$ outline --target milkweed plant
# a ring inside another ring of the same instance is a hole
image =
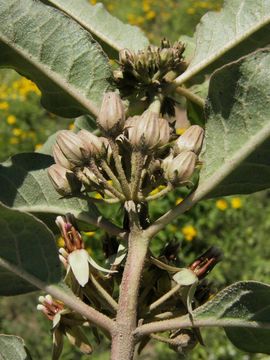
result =
[[[111,341],[111,360],[130,360],[140,356],[149,341],[164,342],[182,358],[188,358],[194,347],[205,345],[200,329],[216,327],[224,329],[229,341],[243,351],[270,354],[270,286],[256,281],[237,281],[210,298],[211,287],[206,277],[222,259],[222,250],[212,245],[183,267],[178,267],[174,260],[179,247],[169,246],[159,255],[153,253],[150,246],[158,240],[155,235],[202,200],[236,194],[246,194],[270,188],[270,0],[226,0],[221,11],[208,13],[201,19],[193,38],[179,34],[179,40],[173,44],[167,39],[161,39],[159,46],[152,45],[138,27],[124,24],[109,14],[101,4],[91,5],[85,0],[0,0],[0,64],[2,68],[11,68],[33,81],[41,91],[41,104],[49,112],[67,118],[76,118],[74,130],[62,130],[51,136],[38,152],[16,154],[0,166],[0,224],[0,295],[9,296],[42,290],[37,307],[52,324],[52,360],[60,359],[65,337],[85,355],[94,352],[88,336],[91,332],[98,340],[101,333]],[[32,359],[22,339],[12,335],[0,335],[0,355],[6,359]],[[102,260],[88,251],[81,231],[99,227],[106,235],[106,250]],[[183,200],[156,219],[151,216],[150,206],[158,207],[160,199],[175,191],[181,191]],[[190,125],[182,135],[177,134],[175,122],[175,108],[185,108]],[[106,216],[106,209],[118,205],[120,219],[118,223]],[[55,240],[60,233],[64,245],[58,250]]]

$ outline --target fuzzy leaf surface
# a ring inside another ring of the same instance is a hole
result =
[[[213,299],[194,311],[193,315],[194,321],[201,321],[205,319],[210,322],[217,323],[224,320],[227,324],[225,328],[225,332],[232,343],[240,349],[248,352],[263,353],[270,354],[270,345],[269,341],[270,333],[270,286],[265,284],[253,281],[239,282],[229,286],[217,294]],[[268,329],[247,327],[243,327],[245,321],[254,323],[258,322],[261,326],[268,325]],[[237,321],[243,325],[237,329]],[[230,328],[230,322],[235,325]]]
[[[22,272],[26,272],[36,278],[48,284],[56,283],[60,281],[61,277],[61,269],[54,237],[53,233],[48,229],[46,225],[32,215],[0,205],[0,224],[1,228],[0,239],[0,294],[5,296],[23,294],[37,289],[34,286],[22,279],[16,271]],[[3,262],[9,263],[10,269],[4,267]],[[18,269],[13,271],[14,265]]]
[[[246,194],[265,189],[270,187],[270,85],[270,49],[265,49],[254,53],[236,62],[226,66],[215,72],[210,81],[209,89],[205,145],[205,150],[202,158],[203,164],[198,188],[195,192],[201,197],[214,197],[235,194]]]
[[[186,72],[178,77],[176,81],[179,85],[190,79],[195,75],[212,72],[212,71],[229,62],[234,61],[247,54],[270,43],[270,0],[225,0],[223,9],[219,12],[209,12],[203,16],[195,34],[196,47],[194,56]]]
[[[96,115],[104,92],[111,88],[110,81],[112,75],[108,60],[101,48],[94,40],[89,32],[88,32],[77,23],[56,9],[35,0],[0,0],[0,67],[10,67],[37,83],[42,93],[42,104],[48,110],[64,117],[74,117],[89,112]]]
[[[1,334],[0,337],[0,358],[4,360],[6,359],[9,360],[31,360],[31,356],[30,355],[25,347],[25,345],[23,339],[19,337],[11,335],[5,335]]]
[[[23,153],[14,156],[0,166],[0,201],[10,207],[24,211],[30,212],[42,217],[46,214],[52,215],[47,220],[54,219],[58,215],[63,215],[70,212],[78,219],[90,223],[95,223],[99,214],[97,208],[92,204],[84,200],[76,198],[61,198],[59,194],[55,191],[47,174],[47,168],[54,163],[53,158],[48,155],[37,153]]]
[[[126,48],[136,51],[140,50],[149,45],[148,40],[143,33],[138,27],[123,23],[119,20],[111,15],[105,8],[103,4],[99,3],[91,6],[87,0],[46,0],[48,3],[53,5],[64,12],[76,21],[91,33],[93,37],[102,44],[106,44],[111,50],[121,51],[119,50]]]

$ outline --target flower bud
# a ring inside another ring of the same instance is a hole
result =
[[[187,181],[193,173],[195,168],[197,157],[192,151],[186,151],[182,152],[170,161],[166,162],[165,163],[165,167],[163,167],[164,171],[164,175],[167,180],[173,184],[177,184],[182,183]]]
[[[69,170],[72,170],[74,167],[75,166],[71,163],[69,161],[65,156],[61,150],[57,143],[55,143],[52,148],[53,156],[56,164],[57,164]]]
[[[81,150],[82,153],[85,159],[90,159],[88,158],[93,157],[97,158],[101,157],[106,153],[106,149],[107,139],[102,137],[98,137],[90,132],[86,130],[82,130],[77,133],[77,135],[82,141],[84,145],[84,146]]]
[[[202,147],[204,136],[204,129],[197,125],[192,125],[194,126],[191,126],[177,139],[175,143],[174,150],[175,154],[178,154],[183,151],[193,151],[197,156],[200,152]]]
[[[101,107],[97,121],[99,126],[104,133],[115,137],[119,135],[122,131],[124,127],[125,119],[125,112],[122,100],[118,94],[114,92],[109,92],[104,95]]]
[[[48,172],[49,177],[54,187],[59,194],[63,196],[71,195],[72,194],[79,191],[81,187],[81,184],[74,174],[74,173],[66,169],[58,164],[54,164],[49,167]]]
[[[138,150],[145,151],[160,147],[168,143],[170,135],[170,130],[168,122],[164,119],[158,118],[158,115],[148,110],[142,114],[142,116],[134,120],[130,120],[129,125],[127,129],[128,133],[128,137],[132,146]]]
[[[76,134],[72,132],[67,130],[63,130],[57,135],[56,142],[63,154],[69,162],[75,165],[76,166],[81,166],[84,162],[84,158],[81,151],[84,147],[84,143],[82,141]]]
[[[132,63],[134,60],[134,53],[131,51],[127,49],[122,49],[121,51],[120,49],[119,56],[119,62],[122,63]]]

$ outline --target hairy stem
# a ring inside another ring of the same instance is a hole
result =
[[[140,283],[149,241],[144,236],[142,230],[138,229],[131,231],[129,238],[129,246],[127,259],[122,279],[118,304],[118,310],[116,320],[116,324],[112,336],[112,345],[111,360],[132,360],[133,358],[135,346],[135,341],[133,336],[133,332],[137,325],[137,315],[138,295]]]
[[[137,151],[133,153],[132,154],[132,199],[136,200],[137,199],[139,190],[142,173],[143,168],[144,164],[144,155],[140,152]]]
[[[119,179],[119,181],[121,185],[122,190],[127,200],[129,200],[131,197],[131,193],[129,185],[123,168],[120,157],[118,145],[115,143],[113,139],[108,138],[109,143],[112,150],[112,154],[114,159],[116,169],[118,173]]]
[[[21,268],[4,260],[0,258],[0,266],[11,272],[15,274],[29,283],[33,285],[38,289],[42,290],[49,294],[56,299],[61,301],[69,308],[75,311],[83,316],[88,320],[94,324],[102,328],[110,333],[112,333],[114,327],[114,323],[111,319],[83,302],[77,297],[71,293],[67,293],[59,287],[55,285],[48,285],[34,276],[30,274]]]
[[[163,332],[172,330],[176,330],[184,328],[192,327],[196,328],[201,327],[238,327],[249,328],[266,329],[270,329],[270,323],[261,322],[253,321],[249,321],[237,319],[224,319],[210,318],[197,320],[195,319],[191,320],[188,316],[184,316],[176,318],[144,324],[138,327],[134,332],[134,337],[141,338],[142,336],[149,335],[152,333]]]
[[[119,199],[124,200],[124,196],[117,190],[107,182],[107,181],[101,173],[98,168],[94,161],[94,160],[91,159],[90,162],[90,167],[93,172],[100,182],[104,187],[106,189],[112,194]]]
[[[204,109],[205,103],[204,99],[199,96],[195,94],[189,90],[183,87],[177,87],[176,90],[177,93],[184,96],[185,97],[192,102],[198,105]]]
[[[105,160],[102,160],[101,165],[101,166],[108,176],[109,176],[113,183],[115,187],[119,190],[121,190],[121,185],[119,181],[109,166]]]
[[[114,312],[117,312],[118,308],[118,304],[117,303],[112,297],[99,283],[94,276],[90,273],[90,279],[92,283],[96,290],[99,294],[106,302],[111,308]]]
[[[156,194],[147,196],[145,200],[148,201],[150,201],[158,199],[164,196],[168,193],[173,189],[173,186],[170,184],[167,185],[167,186]]]
[[[178,284],[170,290],[154,302],[149,306],[149,310],[150,312],[154,310],[164,303],[165,302],[172,296],[180,290],[181,285]]]

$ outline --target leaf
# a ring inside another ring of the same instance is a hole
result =
[[[31,291],[38,290],[34,286],[28,283],[19,276],[20,272],[25,272],[42,281],[49,284],[59,282],[61,278],[61,269],[53,233],[39,220],[30,214],[24,213],[20,211],[10,209],[2,205],[0,207],[0,225],[1,229],[0,236],[0,295],[14,295],[26,293]],[[4,266],[8,263],[9,270]]]
[[[265,49],[254,53],[236,62],[226,66],[215,72],[210,81],[208,101],[208,116],[206,128],[205,149],[203,157],[203,164],[198,187],[196,193],[199,198],[221,196],[235,194],[245,194],[265,189],[270,187],[270,124],[269,120],[270,108],[270,49]]]
[[[31,357],[28,351],[25,347],[25,344],[22,338],[12,335],[7,335],[1,334],[0,337],[0,359],[5,360],[5,359],[10,360],[31,360]]]
[[[39,216],[50,215],[47,220],[54,219],[58,215],[63,215],[70,212],[78,219],[84,222],[96,224],[99,213],[95,205],[84,200],[76,198],[60,198],[60,196],[54,189],[47,175],[47,168],[54,163],[53,158],[47,155],[35,153],[23,153],[14,156],[0,166],[0,200],[6,205],[13,208],[37,214]]]
[[[270,335],[270,328],[266,329],[262,328],[264,324],[270,325],[270,286],[265,284],[253,281],[247,282],[238,282],[228,287],[219,293],[210,301],[193,312],[194,321],[199,321],[205,319],[217,324],[220,320],[227,324],[225,330],[228,337],[233,344],[242,350],[249,352],[263,353],[270,354],[270,345],[269,341]],[[258,328],[248,327],[244,328],[245,322],[258,322]],[[230,327],[230,323],[233,324],[234,327]],[[240,327],[236,327],[238,322]]]
[[[111,86],[109,82],[112,75],[108,60],[98,44],[94,41],[90,34],[74,21],[55,9],[34,0],[0,0],[0,67],[10,67],[37,83],[42,93],[41,101],[44,107],[50,111],[65,117],[74,117],[89,112],[96,115],[103,95]]]
[[[203,16],[200,23],[197,28],[195,36],[196,38],[196,48],[194,56],[186,72],[178,77],[175,81],[180,85],[199,73],[208,73],[227,63],[235,60],[261,47],[268,45],[270,41],[270,0],[225,0],[224,7],[220,12],[210,12]]]
[[[85,286],[89,279],[89,271],[88,254],[86,250],[82,249],[78,250],[76,250],[69,254],[68,259],[69,264],[75,277],[79,284],[83,287]]]
[[[94,132],[97,128],[97,124],[95,120],[92,117],[88,116],[80,116],[82,117],[77,118],[74,124],[75,126],[74,131],[77,132],[83,129],[84,129],[90,132]]]
[[[116,50],[118,53],[122,48],[127,48],[136,51],[140,50],[148,46],[149,44],[148,40],[143,33],[138,27],[125,24],[107,12],[103,4],[99,3],[93,6],[86,0],[45,0],[64,12],[71,17],[91,33],[96,40],[102,44],[106,44],[109,48],[109,51]]]

